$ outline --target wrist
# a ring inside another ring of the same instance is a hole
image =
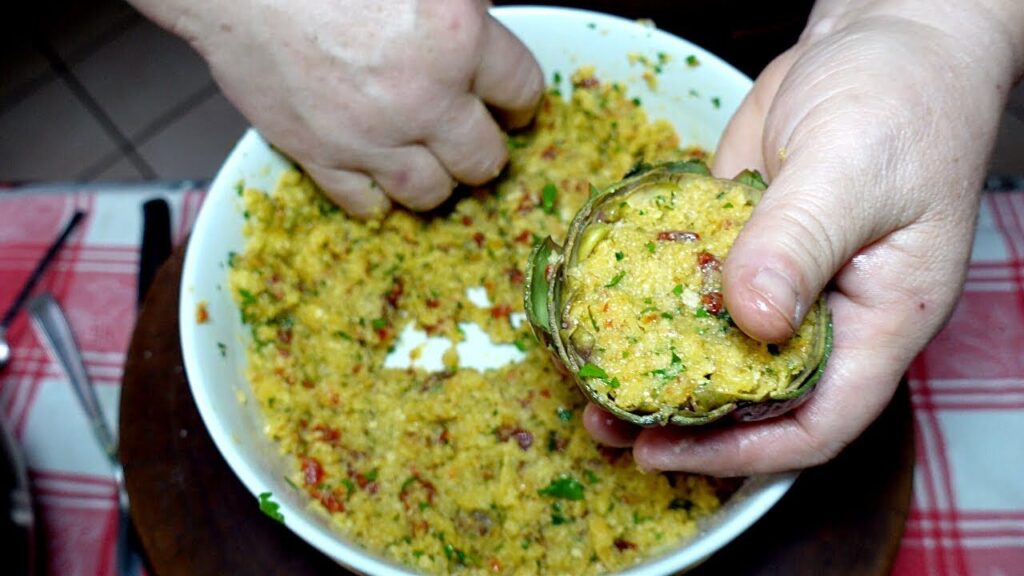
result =
[[[242,16],[239,12],[238,2],[231,2],[223,0],[217,0],[210,2],[195,2],[188,0],[126,0],[140,12],[159,26],[182,38],[197,49],[203,39],[215,32],[218,28],[222,31],[229,31],[232,26],[231,21],[237,22]]]
[[[949,55],[977,70],[988,70],[990,77],[1006,90],[1024,74],[1024,3],[1019,0],[881,0],[868,1],[833,0],[818,0],[799,42],[811,43],[843,28],[877,19],[902,20],[910,24],[926,27],[944,36],[950,46],[956,46],[956,52]]]

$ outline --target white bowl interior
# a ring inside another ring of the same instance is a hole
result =
[[[280,506],[287,526],[312,545],[348,567],[367,574],[408,574],[405,568],[360,549],[334,532],[324,519],[307,507],[307,497],[284,481],[290,465],[264,433],[262,418],[245,376],[245,327],[226,286],[228,253],[244,250],[242,211],[236,189],[238,183],[273,191],[279,174],[292,164],[268,145],[256,131],[250,130],[238,143],[211,186],[189,243],[183,274],[179,321],[185,366],[195,401],[209,432],[231,468],[254,495],[270,491]],[[623,81],[652,116],[672,122],[685,145],[696,144],[713,151],[731,115],[750,87],[750,80],[717,57],[684,40],[632,21],[586,11],[541,7],[505,7],[491,11],[532,49],[549,80],[557,70],[567,83],[569,74],[581,65],[593,64],[601,81]],[[708,521],[699,536],[680,548],[629,570],[629,574],[669,574],[698,564],[760,518],[788,490],[796,474],[751,478],[714,518]],[[658,78],[658,89],[651,91],[641,77],[644,68],[629,63],[628,53],[641,54],[656,61],[660,52],[671,57]],[[207,307],[211,321],[199,326],[194,313],[202,301]],[[686,57],[694,54],[701,64],[696,67],[687,66]]]

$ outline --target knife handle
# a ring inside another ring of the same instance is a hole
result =
[[[150,285],[160,267],[170,255],[172,250],[170,209],[167,202],[160,197],[146,201],[143,205],[143,221],[138,280],[137,303],[140,307],[144,300]]]

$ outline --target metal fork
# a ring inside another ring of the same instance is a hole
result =
[[[116,438],[108,426],[94,390],[89,380],[79,348],[63,311],[51,294],[43,293],[31,300],[27,308],[34,324],[44,338],[55,358],[61,364],[90,423],[95,437],[110,462],[118,490],[119,530],[117,545],[117,573],[122,576],[134,576],[142,573],[143,562],[141,553],[132,533],[128,494],[124,483],[123,470],[118,458]]]

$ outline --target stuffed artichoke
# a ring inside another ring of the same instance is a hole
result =
[[[722,302],[721,265],[743,224],[748,220],[766,185],[756,172],[745,171],[733,181],[712,178],[703,162],[687,161],[640,168],[606,190],[596,191],[572,220],[564,247],[548,238],[535,247],[528,267],[524,296],[526,312],[535,333],[593,401],[620,418],[639,425],[701,425],[729,416],[746,422],[783,414],[807,398],[823,371],[831,349],[831,316],[823,298],[818,301],[790,340],[782,344],[761,343],[736,328]]]

